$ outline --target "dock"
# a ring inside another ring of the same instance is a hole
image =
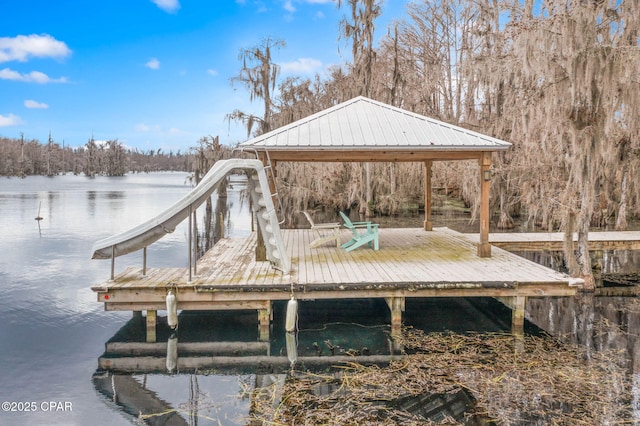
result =
[[[497,247],[513,252],[540,251],[562,251],[564,235],[562,232],[539,232],[525,233],[515,232],[513,233],[493,233],[489,234],[489,242],[492,246]],[[589,244],[589,249],[593,251],[614,250],[640,250],[640,231],[593,231],[588,234]],[[474,241],[479,242],[479,234],[468,234]],[[577,247],[577,233],[573,238],[574,247]]]
[[[583,282],[496,247],[492,248],[492,257],[478,257],[477,244],[473,237],[443,227],[428,231],[417,228],[389,229],[379,231],[380,250],[375,250],[364,246],[349,253],[331,243],[315,248],[309,248],[314,237],[310,229],[282,229],[284,245],[291,261],[291,271],[287,275],[272,267],[269,261],[255,261],[256,234],[252,233],[248,238],[224,238],[197,261],[194,274],[189,281],[188,268],[148,268],[143,276],[143,267],[128,267],[110,280],[94,285],[92,289],[106,310],[146,311],[147,341],[155,342],[157,311],[166,310],[166,297],[169,290],[176,293],[178,310],[257,310],[260,341],[268,340],[272,314],[271,305],[273,301],[295,298],[299,300],[384,298],[390,310],[392,329],[400,327],[406,299],[429,297],[496,297],[513,308],[512,324],[515,329],[523,327],[526,297],[574,296]],[[342,230],[342,242],[350,238],[348,230]]]

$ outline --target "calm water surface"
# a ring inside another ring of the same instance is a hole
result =
[[[110,262],[90,260],[91,245],[97,240],[127,229],[155,215],[190,190],[186,173],[160,173],[112,178],[98,177],[94,179],[76,176],[12,178],[0,180],[0,317],[3,323],[0,327],[0,401],[37,403],[33,413],[0,412],[0,424],[131,424],[116,405],[111,405],[96,391],[91,379],[107,341],[130,319],[131,313],[105,312],[89,287],[109,277]],[[182,266],[187,264],[186,229],[182,226],[149,249],[149,266]],[[72,411],[44,412],[42,402],[70,403]],[[117,269],[140,262],[140,255],[134,254],[117,259]],[[238,223],[229,223],[230,232],[240,235],[250,232],[250,223]],[[241,205],[236,192],[230,192],[230,211],[238,216]],[[38,211],[43,220],[37,222]],[[13,408],[24,410],[25,406]]]
[[[15,402],[13,409],[30,412],[0,412],[0,424],[134,425],[140,408],[162,410],[177,408],[181,413],[149,419],[150,424],[244,424],[252,403],[246,391],[269,380],[279,367],[240,364],[223,368],[210,367],[179,374],[168,374],[164,366],[166,343],[176,339],[162,323],[158,325],[158,342],[165,344],[160,351],[141,353],[134,345],[144,348],[144,323],[127,312],[105,312],[89,287],[108,278],[111,262],[90,260],[91,245],[97,240],[121,232],[161,212],[191,189],[187,173],[151,173],[116,178],[71,176],[0,179],[0,402]],[[634,309],[628,298],[601,298],[597,301],[540,299],[530,302],[529,319],[552,332],[595,349],[613,347],[627,351],[631,373],[639,373],[637,329],[640,324],[640,309]],[[351,351],[374,355],[388,353],[388,310],[383,301],[370,300],[354,302],[301,302],[301,316],[298,355],[326,355]],[[427,299],[407,301],[405,323],[430,331],[509,331],[510,312],[491,299]],[[205,344],[190,355],[195,358],[213,356],[211,343],[230,342],[240,348],[235,353],[253,351],[262,356],[264,348],[245,349],[257,341],[257,320],[254,313],[220,313],[182,314],[178,338],[181,343]],[[148,248],[148,266],[187,266],[186,225]],[[250,215],[242,196],[243,180],[233,177],[224,214],[226,235],[245,236],[250,232]],[[274,304],[274,328],[268,351],[271,355],[286,355],[283,303]],[[140,366],[129,374],[112,376],[98,368],[101,361],[136,358]],[[116,272],[129,265],[141,265],[141,255],[136,253],[116,259]],[[133,344],[129,358],[112,348],[119,343]],[[592,326],[605,319],[615,325],[605,332]],[[151,357],[161,361],[159,369],[145,362]],[[636,258],[624,257],[623,263],[636,267]]]

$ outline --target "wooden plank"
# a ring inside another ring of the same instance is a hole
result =
[[[305,291],[296,291],[296,297],[300,300],[324,299],[365,298],[410,297],[476,297],[527,296],[532,297],[555,296],[568,296],[577,294],[577,288],[550,282],[531,283],[527,285],[518,285],[511,288],[499,286],[487,287],[480,282],[457,283],[445,282],[435,282],[418,285],[406,285],[402,288],[391,286],[372,286],[364,283],[357,289],[353,286],[331,286],[323,291],[321,287]],[[261,291],[257,292],[199,292],[183,298],[179,305],[180,310],[259,309],[264,308],[265,301],[288,300],[290,296],[289,290],[285,288],[280,291],[272,292]],[[165,310],[164,293],[157,295],[138,292],[124,297],[115,297],[105,304],[105,310]]]
[[[332,274],[337,277],[342,277],[349,276],[350,273],[349,268],[349,263],[347,259],[347,254],[345,250],[340,247],[327,247],[326,252],[328,257],[328,261],[332,263],[333,267]],[[347,241],[350,237],[350,232],[343,229],[341,232],[340,240],[342,245],[342,241]]]
[[[225,282],[231,281],[232,282],[237,280],[237,278],[255,258],[255,253],[251,253],[255,248],[255,232],[250,238],[245,240],[242,244],[236,244],[233,248],[232,255],[219,264],[222,265],[216,271],[216,276],[210,278],[216,281]]]
[[[220,301],[204,300],[202,301],[187,301],[182,303],[179,307],[180,310],[196,310],[200,311],[213,310],[256,310],[265,309],[265,300],[224,300]],[[105,311],[137,311],[146,310],[161,311],[166,310],[166,304],[162,301],[158,302],[140,301],[129,301],[125,302],[117,302],[105,303]],[[286,300],[285,296],[274,300]]]
[[[286,230],[285,232],[291,235],[293,242],[292,246],[287,246],[287,249],[292,248],[290,254],[292,262],[291,282],[297,281],[306,282],[307,278],[307,264],[305,261],[305,245],[303,240],[304,234],[300,232],[294,232],[291,230]]]

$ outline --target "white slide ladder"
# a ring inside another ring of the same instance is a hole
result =
[[[290,271],[290,260],[285,249],[277,215],[271,194],[268,179],[261,160],[232,158],[234,159],[218,160],[195,188],[163,212],[143,223],[126,231],[98,241],[92,246],[92,259],[112,259],[144,248],[171,232],[196,209],[211,196],[221,182],[232,170],[239,169],[246,170],[248,177],[248,187],[251,193],[254,216],[259,220],[261,233],[267,249],[267,258],[273,266],[287,275]]]

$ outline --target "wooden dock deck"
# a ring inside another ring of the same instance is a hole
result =
[[[176,293],[179,310],[257,309],[262,339],[268,336],[272,300],[287,300],[293,295],[299,300],[369,298],[385,298],[390,309],[392,326],[399,326],[406,297],[463,297],[480,296],[497,297],[514,307],[514,326],[522,326],[526,297],[575,295],[581,283],[565,275],[495,247],[490,258],[477,257],[477,245],[471,237],[442,227],[429,232],[417,228],[380,229],[380,251],[363,247],[348,253],[332,244],[312,249],[308,246],[314,237],[309,229],[282,230],[285,245],[291,258],[292,272],[286,275],[275,269],[267,262],[255,261],[256,233],[247,238],[230,238],[221,240],[198,261],[196,274],[189,283],[187,268],[149,268],[143,277],[141,267],[129,267],[109,281],[91,287],[107,310],[147,311],[147,329],[149,341],[155,340],[155,311],[166,309],[165,298],[170,289]],[[344,229],[343,242],[349,239],[348,231]]]
[[[494,246],[510,251],[522,252],[529,251],[563,251],[563,244],[564,234],[560,232],[546,232],[524,233],[515,232],[513,233],[493,233],[489,235],[489,243]],[[590,250],[594,251],[611,250],[640,250],[640,231],[593,231],[589,233],[589,242]],[[468,234],[475,242],[479,241],[479,234]],[[573,241],[575,246],[577,243],[577,235],[574,235]]]

